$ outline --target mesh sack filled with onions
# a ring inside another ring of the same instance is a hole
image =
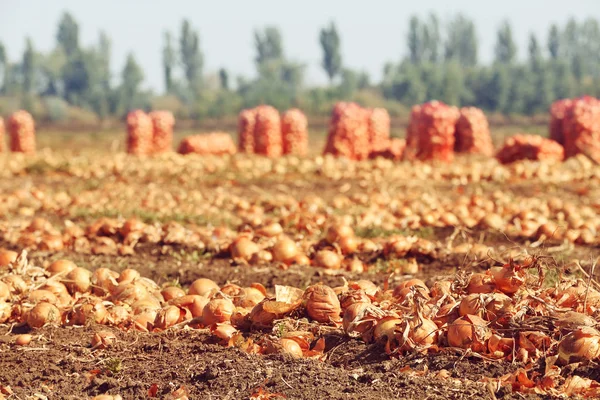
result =
[[[35,122],[31,114],[24,110],[20,110],[13,113],[8,120],[8,128],[10,139],[10,147],[12,152],[18,152],[31,154],[36,152]]]

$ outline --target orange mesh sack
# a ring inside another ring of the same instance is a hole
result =
[[[556,141],[537,135],[529,135],[517,134],[506,139],[503,146],[495,156],[501,163],[505,164],[525,159],[530,160],[547,160],[562,161],[565,155],[563,147]]]
[[[550,139],[554,140],[561,144],[565,145],[564,144],[563,122],[567,112],[573,105],[573,101],[570,99],[561,99],[551,104],[550,111],[550,123],[549,125]]]
[[[254,134],[256,119],[256,109],[247,109],[240,112],[238,118],[238,128],[239,150],[241,152],[250,153],[254,153]]]
[[[5,142],[5,126],[3,118],[0,117],[0,152],[4,152]]]
[[[390,132],[390,116],[386,109],[382,108],[376,108],[369,110],[369,140],[371,147],[371,152],[378,152],[386,150],[389,146]]]
[[[329,131],[324,153],[348,158],[354,160],[362,160],[367,158],[370,152],[369,133],[369,112],[355,103],[339,102],[334,106],[330,123]]]
[[[405,153],[405,158],[412,160],[437,160],[447,162],[453,161],[455,138],[455,129],[456,123],[459,117],[459,113],[457,107],[451,107],[439,101],[432,101],[422,105],[413,107],[411,114],[411,118],[407,132],[407,147]]]
[[[151,153],[153,148],[153,125],[152,120],[148,114],[140,110],[135,110],[128,113],[126,121],[127,125],[127,152],[131,154],[142,155],[146,155]]]
[[[563,122],[563,126],[565,153],[566,158],[582,153],[593,160],[597,163],[600,163],[600,100],[595,98],[586,96],[573,101],[572,106],[567,109]]]
[[[8,127],[10,138],[10,147],[12,152],[32,153],[36,152],[35,123],[33,117],[28,111],[20,110],[13,113],[8,120]]]
[[[291,154],[303,156],[308,153],[308,123],[305,114],[300,110],[296,108],[292,108],[283,114],[281,120],[281,126],[283,145],[283,154]]]
[[[182,154],[219,155],[234,154],[236,151],[236,147],[232,137],[227,133],[217,132],[206,134],[187,136],[181,141],[178,152]]]
[[[155,153],[162,153],[170,151],[172,149],[173,141],[173,130],[175,122],[175,119],[173,115],[170,111],[154,111],[149,114],[152,121],[153,132],[152,137],[152,151]]]
[[[488,122],[486,117],[482,110],[474,107],[465,107],[460,109],[460,115],[456,125],[455,140],[455,151],[460,153],[481,154],[491,156],[494,150]]]
[[[387,143],[384,148],[378,151],[371,151],[369,158],[374,159],[380,157],[396,161],[402,160],[406,146],[406,139],[392,138],[387,141]]]
[[[282,144],[281,121],[279,113],[274,107],[263,105],[256,108],[256,119],[254,133],[254,150],[256,154],[264,155],[270,157],[280,157],[283,151]]]

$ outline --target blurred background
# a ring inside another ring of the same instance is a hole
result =
[[[130,109],[168,109],[175,114],[179,127],[234,127],[239,110],[267,102],[281,110],[299,106],[311,119],[311,125],[325,124],[333,103],[340,100],[354,100],[367,107],[384,106],[389,110],[396,135],[400,136],[411,106],[434,98],[456,106],[473,105],[487,111],[492,126],[519,121],[531,126],[547,124],[547,108],[554,99],[585,95],[600,96],[600,3],[596,0],[551,1],[537,0],[507,0],[500,2],[423,0],[418,2],[376,1],[224,1],[215,2],[183,0],[174,2],[120,1],[87,2],[63,0],[43,1],[0,1],[0,112],[1,116],[23,107],[33,114],[39,126],[79,129],[116,126]]]

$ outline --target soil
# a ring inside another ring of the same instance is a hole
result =
[[[491,398],[484,382],[477,382],[484,377],[497,377],[516,369],[509,363],[489,362],[456,354],[443,354],[389,360],[381,348],[368,346],[356,340],[331,338],[340,343],[329,349],[326,361],[290,359],[280,355],[257,356],[211,342],[207,335],[199,331],[191,330],[153,334],[112,330],[119,340],[113,346],[103,350],[91,350],[90,340],[96,331],[110,328],[91,326],[78,328],[46,328],[33,332],[36,338],[27,348],[6,343],[0,344],[0,383],[9,386],[17,399],[40,394],[51,399],[74,399],[101,394],[120,394],[125,399],[148,398],[150,389],[156,384],[158,399],[183,386],[192,399],[246,399],[261,389],[288,399],[446,399]],[[521,399],[526,397],[504,391],[495,396],[500,399]],[[440,379],[435,377],[435,373],[443,370],[450,371],[450,378]],[[429,375],[418,371],[426,364],[429,368]]]

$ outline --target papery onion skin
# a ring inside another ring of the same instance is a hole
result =
[[[340,320],[341,308],[339,300],[337,296],[331,287],[320,284],[309,287],[305,292],[306,302],[306,311],[310,318],[318,322],[327,323],[333,321],[335,322]]]

